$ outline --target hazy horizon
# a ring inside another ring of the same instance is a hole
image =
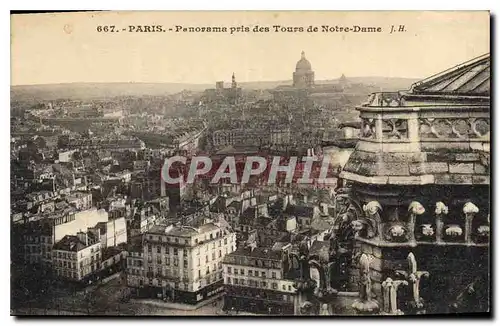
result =
[[[129,81],[128,82],[120,81],[111,81],[107,82],[97,81],[87,81],[83,82],[79,81],[67,82],[52,83],[36,84],[11,84],[10,87],[25,86],[45,86],[56,85],[79,84],[168,84],[203,85],[214,85],[218,81],[222,81],[226,84],[230,84],[231,82],[230,78],[225,80],[215,80],[212,82],[197,83],[179,82],[170,82],[166,81],[158,82]],[[347,79],[371,79],[369,78],[378,79],[400,79],[417,80],[424,79],[430,76],[412,77],[404,77],[370,76],[346,76]],[[290,79],[268,80],[255,80],[237,82],[240,84],[269,83],[282,82],[292,82],[291,77]],[[316,79],[315,83],[327,82],[330,81],[338,80],[341,76],[334,78],[322,79],[320,80]]]

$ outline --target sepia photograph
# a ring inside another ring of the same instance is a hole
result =
[[[491,98],[490,11],[104,11],[11,13],[10,160],[10,316],[173,316],[265,317],[454,316],[491,316],[490,165]]]

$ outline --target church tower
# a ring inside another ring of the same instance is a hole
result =
[[[238,88],[237,87],[237,83],[236,81],[234,72],[233,71],[232,78],[232,82],[231,87],[234,89]]]

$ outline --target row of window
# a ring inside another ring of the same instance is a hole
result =
[[[187,291],[189,290],[189,284],[187,283],[180,283],[176,282],[173,287],[176,289],[181,289]],[[161,285],[157,283],[159,282],[155,282],[153,278],[148,278],[147,281],[148,285],[151,286],[159,286]],[[140,286],[144,286],[145,285],[143,279],[139,280],[139,284]]]
[[[190,245],[189,244],[189,239],[180,238],[174,237],[166,237],[149,235],[148,238],[151,241],[156,241],[154,240],[161,241],[159,242],[164,241],[172,243],[176,243],[178,244],[182,242],[182,243]],[[212,233],[209,235],[205,234],[205,238],[201,239],[195,238],[195,243],[198,244],[199,242],[211,240],[215,239],[221,236],[221,232],[217,230],[217,232]],[[227,241],[227,239],[224,240]]]
[[[245,270],[241,268],[240,269],[236,268],[235,267],[233,271],[233,268],[229,266],[227,268],[227,272],[228,274],[232,274],[234,270],[234,275],[245,275]],[[247,274],[249,275],[247,276],[260,277],[266,277],[267,275],[268,274],[264,271],[261,271],[259,275],[259,271],[255,270],[248,270]],[[275,279],[278,277],[277,276],[276,272],[271,272],[271,278]]]
[[[268,283],[264,281],[248,280],[235,278],[231,279],[229,276],[227,279],[227,284],[232,284],[245,286],[246,285],[252,287],[262,288],[266,289],[268,287]],[[277,290],[279,285],[275,282],[271,283],[270,282],[271,287],[273,290]]]
[[[26,242],[32,242],[36,243],[40,242],[41,243],[52,244],[52,238],[48,237],[28,237],[30,236],[26,237]]]
[[[75,271],[61,270],[56,270],[56,274],[59,276],[60,276],[73,279],[78,279],[78,273],[74,272]]]
[[[234,278],[228,277],[227,280],[227,284],[233,284],[237,285],[254,287],[258,288],[262,288],[266,289],[268,287],[268,283],[264,281],[251,280],[247,280],[240,278]],[[293,289],[291,285],[289,285],[283,284],[281,289],[284,291],[293,291]],[[274,282],[272,282],[271,284],[270,282],[271,289],[276,290],[278,290],[278,283]]]
[[[281,262],[261,259],[251,259],[247,257],[237,256],[229,256],[228,258],[228,262],[230,262],[234,264],[246,266],[253,266],[257,267],[266,268],[280,269],[281,267]]]
[[[164,261],[164,264],[170,267],[171,261],[170,257],[165,257],[163,261],[162,259],[161,256],[158,256],[156,260],[156,263],[159,264],[163,264]],[[173,266],[179,266],[179,259],[177,258],[173,258],[172,263]],[[186,268],[188,267],[188,262],[187,258],[184,258],[183,263],[183,267]],[[150,265],[151,264],[153,263],[153,259],[150,257],[149,256],[147,261]]]
[[[186,250],[179,250],[178,248],[174,247],[173,248],[173,254],[174,256],[186,254],[188,255],[190,251],[186,252]],[[156,247],[156,253],[161,255],[162,251],[162,246],[158,245]],[[170,251],[170,247],[164,246],[164,252],[170,254],[171,250]],[[150,244],[148,244],[148,251],[150,254],[153,250],[153,246]],[[216,249],[216,242],[212,242],[212,249]],[[220,247],[222,246],[222,240],[219,240],[217,246]],[[196,254],[198,255],[200,254],[200,250],[199,246],[196,250]],[[224,245],[227,245],[227,239],[228,238],[224,239]],[[234,247],[233,250],[234,252]]]

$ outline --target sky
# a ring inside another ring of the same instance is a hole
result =
[[[258,81],[289,80],[303,50],[314,71],[316,80],[334,79],[345,73],[346,77],[369,76],[424,78],[489,52],[490,48],[490,19],[487,11],[465,12],[413,12],[409,11],[397,12],[313,12],[164,12],[110,12],[15,15],[11,17],[11,85],[23,85],[80,82],[126,82],[211,84],[218,80],[230,81],[233,71],[239,82]],[[147,33],[125,32],[129,27],[139,25],[162,25],[164,29],[173,28],[177,25],[188,27],[220,26],[228,28],[242,26],[252,29],[256,26],[272,28],[270,32],[203,33],[179,33],[171,32]],[[354,26],[381,27],[381,33],[301,32],[273,32],[272,25],[294,27],[323,26]],[[119,32],[97,32],[97,26],[114,26]],[[391,25],[404,25],[405,32],[390,33]]]

